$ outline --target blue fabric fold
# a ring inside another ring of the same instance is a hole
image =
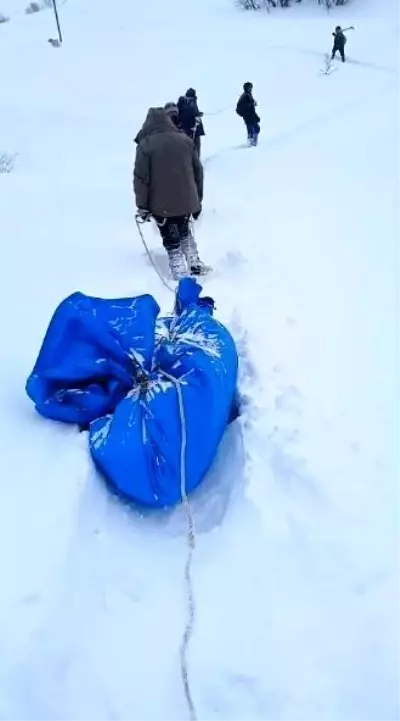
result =
[[[89,449],[95,465],[116,490],[134,502],[151,507],[162,507],[176,504],[181,498],[180,458],[182,438],[182,419],[186,427],[186,492],[190,492],[199,484],[212,463],[225,428],[234,415],[238,360],[235,344],[228,330],[213,317],[214,299],[200,297],[201,287],[192,279],[181,280],[177,290],[174,317],[158,318],[159,306],[151,295],[112,300],[95,298],[76,293],[63,301],[54,313],[26,388],[39,413],[48,418],[89,427]],[[166,375],[179,379],[184,405],[184,419],[180,415],[176,386]]]

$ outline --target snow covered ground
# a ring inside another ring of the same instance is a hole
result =
[[[135,230],[131,178],[135,134],[149,106],[163,104],[193,85],[206,116],[204,213],[196,227],[201,255],[216,269],[203,285],[217,301],[218,317],[230,327],[240,347],[243,415],[227,432],[213,470],[192,500],[198,538],[194,568],[197,619],[190,652],[190,682],[199,719],[390,720],[399,718],[398,567],[398,420],[398,252],[399,228],[398,7],[392,0],[356,0],[328,15],[314,3],[263,14],[242,14],[223,0],[157,0],[151,3],[69,1],[59,8],[66,42],[55,50],[46,41],[56,33],[50,10],[25,18],[20,0],[4,0],[0,10],[12,19],[0,27],[0,153],[16,154],[13,172],[0,174],[1,281],[0,550],[0,719],[148,720],[188,718],[179,671],[179,649],[186,616],[183,571],[187,550],[183,510],[141,516],[112,499],[89,462],[84,434],[37,417],[23,389],[55,305],[74,290],[109,297],[152,292],[166,311],[172,300],[147,261]],[[245,149],[242,123],[233,110],[243,82],[251,79],[263,124],[258,149]],[[349,63],[327,77],[320,74],[335,24],[356,25],[347,45]],[[149,227],[146,235],[158,262],[163,262],[159,239]]]

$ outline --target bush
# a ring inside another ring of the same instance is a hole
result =
[[[49,9],[53,8],[53,0],[41,0],[41,2],[31,2],[27,7],[25,11],[26,14],[33,14],[41,11],[42,10]]]
[[[276,7],[276,0],[235,0],[235,4],[240,8],[246,10],[257,10],[268,9],[271,7]]]
[[[11,155],[8,153],[0,153],[0,174],[8,173],[12,172],[14,166],[14,162],[16,154]]]
[[[29,15],[32,14],[39,12],[41,9],[40,5],[36,2],[31,2],[27,7],[25,11],[25,13]]]
[[[1,13],[0,14],[0,24],[9,22],[10,18],[6,16]]]
[[[242,9],[247,10],[260,10],[265,9],[269,10],[271,7],[275,8],[279,7],[288,8],[292,5],[302,3],[302,0],[234,0],[236,5]],[[326,7],[328,10],[335,6],[340,6],[345,4],[348,0],[316,0],[317,4]]]

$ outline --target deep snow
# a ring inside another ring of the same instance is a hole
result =
[[[38,418],[23,391],[54,306],[74,289],[107,297],[152,292],[166,311],[172,300],[147,261],[135,230],[131,179],[134,136],[149,106],[173,100],[190,85],[197,88],[207,127],[203,151],[206,176],[204,213],[196,228],[203,258],[216,269],[204,287],[217,301],[218,317],[232,329],[241,351],[242,417],[228,430],[212,472],[192,501],[198,540],[193,572],[198,616],[190,654],[191,685],[199,719],[395,719],[399,718],[398,535],[398,237],[398,7],[389,0],[358,0],[327,15],[314,5],[261,15],[244,15],[222,0],[102,4],[71,0],[60,8],[65,38],[63,49],[53,49],[46,41],[56,33],[51,11],[27,17],[18,12],[25,4],[8,1],[0,9],[12,19],[0,28],[0,152],[17,153],[13,173],[0,175],[1,269],[0,296],[2,330],[0,435],[2,468],[0,492],[0,717],[4,719],[186,719],[178,653],[186,615],[183,574],[187,548],[183,510],[141,517],[111,498],[89,462],[84,434]],[[263,125],[258,149],[245,149],[243,128],[233,109],[243,81],[252,79]],[[355,24],[347,47],[350,63],[328,77],[319,75],[334,24]],[[159,263],[163,257],[157,235],[149,229],[146,236]]]

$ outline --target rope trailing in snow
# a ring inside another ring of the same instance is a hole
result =
[[[197,721],[197,716],[190,686],[188,666],[188,651],[191,638],[193,634],[195,619],[195,602],[191,570],[195,545],[195,538],[194,519],[190,506],[186,490],[186,451],[187,439],[186,420],[181,385],[180,379],[174,377],[163,371],[162,372],[163,376],[175,385],[177,393],[181,427],[180,479],[180,490],[182,503],[184,507],[188,526],[187,542],[188,550],[184,576],[185,580],[187,598],[188,616],[180,648],[180,656],[181,674],[185,696],[189,712],[190,721]]]
[[[215,116],[226,112],[229,110],[234,110],[236,106],[230,104],[230,105],[225,106],[214,111],[205,112],[204,111],[203,116]]]
[[[181,428],[180,478],[180,491],[181,499],[186,515],[188,532],[187,537],[187,543],[188,551],[184,573],[188,614],[180,648],[180,660],[181,674],[186,702],[188,707],[190,721],[198,721],[190,686],[188,666],[188,650],[194,627],[195,617],[195,603],[191,571],[192,567],[193,555],[195,548],[195,538],[194,521],[186,490],[186,453],[187,437],[186,420],[180,380],[162,370],[161,372],[164,377],[174,384],[177,394]],[[140,219],[140,215],[136,215],[135,220],[142,243],[153,267],[164,286],[175,294],[175,289],[170,286],[163,277],[158,268],[148,247],[141,227],[145,221]],[[193,231],[193,222],[191,230]]]
[[[193,634],[195,618],[195,602],[191,571],[195,546],[195,537],[194,520],[186,490],[186,456],[187,434],[185,412],[180,379],[176,378],[164,371],[160,371],[164,377],[174,384],[177,394],[181,428],[180,478],[180,494],[187,521],[187,545],[188,551],[184,573],[188,614],[180,648],[180,662],[181,674],[190,721],[197,721],[197,716],[190,686],[188,664],[188,651],[191,638]],[[140,219],[140,215],[136,215],[135,220],[142,243],[153,267],[164,286],[175,294],[175,289],[170,286],[162,276],[146,243],[143,232],[141,227],[145,221]],[[194,237],[193,220],[190,227]]]

